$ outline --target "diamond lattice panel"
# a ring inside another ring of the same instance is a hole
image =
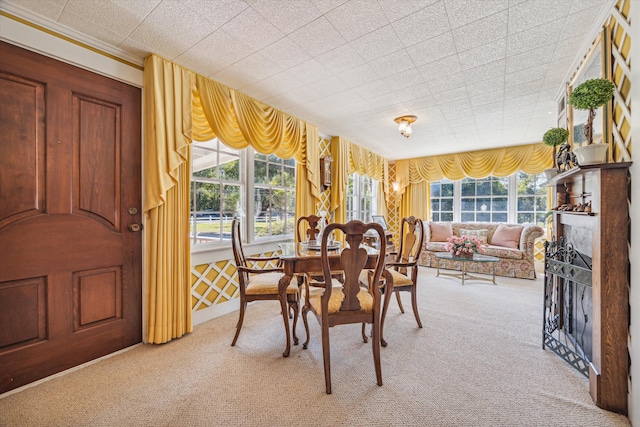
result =
[[[613,9],[608,24],[611,36],[612,79],[617,89],[614,96],[613,111],[613,160],[616,162],[631,161],[631,138],[630,125],[631,121],[630,90],[631,83],[630,76],[630,46],[631,42],[630,31],[630,24],[628,20],[630,4],[630,0],[620,0]]]
[[[328,213],[332,211],[330,211],[330,190],[326,190],[321,193],[321,197],[319,203],[317,207],[316,212],[323,210]],[[319,142],[320,158],[330,155],[330,140],[320,137]]]
[[[193,266],[191,271],[192,275],[191,295],[192,297],[192,310],[196,311],[209,308],[218,304],[226,302],[234,298],[238,298],[239,293],[238,289],[239,285],[237,273],[237,268],[234,261],[229,259]],[[255,267],[266,268],[276,267],[275,263],[270,261],[264,263],[260,263]],[[250,255],[253,257],[265,257],[272,256],[275,252],[269,252],[265,253]]]

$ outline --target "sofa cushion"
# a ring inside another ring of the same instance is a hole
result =
[[[449,237],[453,236],[453,232],[452,228],[451,223],[441,223],[432,222],[430,225],[430,241],[439,242],[446,242]]]
[[[447,252],[445,245],[446,245],[446,242],[433,242],[429,241],[431,242],[427,242],[425,249],[429,251],[436,252]]]
[[[500,258],[517,259],[523,259],[524,255],[523,251],[516,249],[509,248],[501,246],[494,246],[490,245],[484,247],[485,251],[483,254]]]
[[[494,246],[501,246],[515,249],[519,248],[521,234],[524,226],[520,225],[513,225],[499,224],[494,233],[491,240],[490,244]]]

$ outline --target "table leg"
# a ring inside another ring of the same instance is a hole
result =
[[[466,270],[466,263],[467,262],[463,261],[460,263],[462,264],[461,269],[462,269],[461,274],[461,284],[463,285],[465,284]]]
[[[495,280],[495,263],[492,263],[492,280],[494,285],[498,285],[497,284]]]
[[[288,317],[289,315],[287,304],[287,296],[286,291],[293,276],[289,275],[284,275],[279,282],[279,299],[281,307],[281,311],[283,318],[285,328],[286,338],[286,345],[285,350],[283,353],[283,357],[288,357],[290,353],[291,341],[289,323]]]

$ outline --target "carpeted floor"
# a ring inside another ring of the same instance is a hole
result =
[[[498,286],[473,280],[462,286],[456,278],[435,278],[435,269],[420,269],[419,307],[424,329],[418,329],[410,308],[409,295],[403,295],[407,314],[402,314],[392,300],[385,333],[389,346],[382,349],[383,387],[376,386],[371,347],[361,341],[359,325],[331,328],[332,395],[325,395],[319,326],[313,317],[309,317],[312,335],[309,350],[294,346],[290,358],[283,358],[284,332],[277,302],[263,302],[249,306],[237,347],[230,346],[238,313],[232,313],[197,326],[189,336],[161,346],[143,345],[12,394],[0,395],[0,426],[286,426],[290,425],[349,426],[630,426],[626,417],[596,408],[589,395],[587,380],[550,351],[541,349],[542,282],[498,277]],[[299,325],[298,333],[304,339],[304,329]]]

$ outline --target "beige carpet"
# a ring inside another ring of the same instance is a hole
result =
[[[418,330],[405,294],[407,313],[403,315],[392,300],[387,321],[387,348],[382,349],[383,387],[376,385],[370,344],[361,342],[359,325],[332,328],[332,395],[325,395],[319,327],[310,315],[312,339],[308,351],[296,345],[287,359],[281,356],[284,346],[283,326],[277,302],[262,302],[249,307],[237,346],[230,348],[237,312],[197,326],[190,335],[162,346],[141,345],[123,353],[15,393],[0,398],[0,426],[286,426],[291,425],[350,426],[629,426],[628,418],[596,408],[588,394],[588,381],[551,352],[541,349],[542,282],[498,277],[498,286],[472,280],[462,287],[456,278],[435,278],[434,270],[423,268],[420,273],[420,310],[424,328]]]

